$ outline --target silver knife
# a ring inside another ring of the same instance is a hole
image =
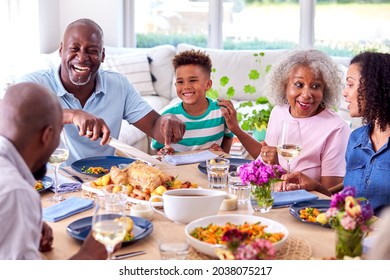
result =
[[[131,157],[133,158],[142,160],[155,165],[160,165],[163,163],[150,155],[134,147],[120,141],[110,136],[110,138],[107,144],[114,148],[119,150]]]
[[[113,256],[112,259],[116,260],[123,259],[130,257],[136,256],[144,254],[146,254],[146,251],[142,250],[138,251],[136,251]]]
[[[61,166],[60,170],[71,176],[71,177],[81,183],[85,183],[84,182],[79,176],[75,175],[74,175],[66,169],[62,167]]]

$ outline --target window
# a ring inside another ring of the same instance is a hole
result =
[[[223,35],[223,45],[225,49],[290,49],[299,45],[299,21],[300,13],[298,1],[233,1],[224,0]]]
[[[136,1],[135,2],[135,29],[138,47],[148,47],[160,44],[167,43],[175,45],[181,42],[192,44],[202,47],[207,47],[230,49],[290,49],[299,46],[314,47],[336,56],[352,56],[363,50],[389,51],[390,26],[390,1],[376,0],[362,0],[358,2],[350,0],[214,0],[150,0]]]
[[[358,1],[360,2],[345,0],[334,1],[328,0],[324,1],[318,0],[317,2],[315,16],[315,47],[333,55],[340,56],[352,56],[364,50],[368,50],[389,52],[390,42],[389,40],[390,36],[390,1],[383,1],[379,0],[371,1]]]
[[[208,1],[169,0],[165,1],[159,0],[143,0],[141,1],[135,1],[134,13],[135,21],[135,30],[137,41],[137,47],[148,47],[163,44],[171,44],[176,45],[183,42],[200,46],[207,46],[208,23],[209,13],[209,5]]]
[[[299,44],[299,5],[297,1],[280,0],[275,4],[262,4],[257,1],[233,0],[215,0],[211,1],[203,0],[145,0],[143,1],[134,1],[135,28],[137,47],[148,47],[163,44],[189,43],[202,47],[208,47],[231,49],[264,49],[293,48]],[[289,24],[285,24],[285,20],[288,16],[292,19]]]

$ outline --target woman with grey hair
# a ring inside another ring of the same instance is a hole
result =
[[[343,89],[343,81],[342,83],[343,74],[341,70],[331,57],[320,51],[316,50],[306,50],[304,51],[293,51],[286,57],[273,66],[271,71],[267,77],[267,82],[264,93],[269,97],[273,104],[282,106],[288,104],[288,98],[286,92],[286,87],[293,70],[299,67],[307,67],[314,74],[322,77],[324,83],[323,94],[320,106],[323,108],[336,108],[339,104],[339,103]]]
[[[345,171],[345,161],[344,157],[350,129],[345,121],[332,110],[337,106],[343,88],[342,73],[338,65],[326,54],[317,50],[299,50],[291,52],[273,66],[267,78],[265,93],[276,106],[272,110],[267,130],[265,141],[260,143],[241,130],[236,119],[236,112],[230,102],[225,100],[221,101],[220,105],[224,106],[222,110],[229,128],[240,140],[244,146],[254,158],[261,157],[263,161],[272,164],[279,164],[286,169],[287,165],[287,160],[278,155],[276,149],[279,131],[283,121],[294,120],[299,121],[302,139],[302,150],[300,155],[292,161],[290,166],[292,171],[299,171],[303,174],[313,179],[310,184],[301,185],[298,177],[294,177],[287,183],[278,186],[279,191],[293,190],[304,188],[310,191],[316,190],[328,195],[330,194],[328,189],[342,182]]]

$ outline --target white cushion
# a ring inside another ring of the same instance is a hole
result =
[[[172,78],[174,75],[174,71],[172,61],[176,53],[175,47],[171,45],[161,45],[149,49],[148,53],[148,57],[152,59],[150,66],[151,71],[156,80],[154,83],[154,87],[157,94],[167,99],[171,99]]]
[[[138,90],[142,96],[156,95],[152,82],[148,58],[147,58],[146,54],[136,54],[130,53],[128,54],[111,56],[106,58],[102,66],[103,68],[115,71],[120,73],[127,77],[127,78],[134,86]]]
[[[169,102],[169,100],[163,97],[159,96],[144,96],[143,98],[156,112],[160,112],[161,109],[166,106]]]
[[[172,63],[172,60],[176,53],[175,47],[171,45],[161,45],[156,47],[148,48],[129,48],[109,47],[105,47],[106,55],[106,59],[110,56],[121,54],[146,54],[149,59],[150,57],[150,69],[151,73],[156,80],[153,83],[154,89],[157,95],[161,96],[167,99],[171,99],[172,82],[172,78],[174,74]]]
[[[225,50],[202,48],[187,44],[182,43],[177,46],[177,52],[180,52],[193,49],[206,51],[212,61],[213,68],[215,68],[217,72],[212,73],[213,88],[218,90],[221,97],[226,97],[226,92],[229,87],[234,87],[235,91],[235,94],[233,98],[239,101],[248,100],[254,100],[260,96],[264,85],[265,69],[268,65],[272,65],[277,60],[288,53],[288,50],[264,50],[265,55],[261,59],[261,65],[256,60],[255,53],[258,53],[262,50]],[[251,69],[257,69],[260,73],[260,78],[257,80],[250,80],[248,75]],[[252,95],[244,92],[244,86],[249,84],[256,87],[256,93]],[[228,84],[224,87],[221,87],[219,83],[221,77],[226,76],[230,79]],[[172,95],[173,98],[176,94]]]

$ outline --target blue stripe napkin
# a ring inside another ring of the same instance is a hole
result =
[[[167,162],[172,165],[176,165],[187,164],[195,163],[205,161],[209,159],[215,158],[218,156],[217,155],[208,150],[205,150],[200,152],[187,154],[173,155],[163,156],[163,161]]]
[[[65,193],[74,192],[79,191],[82,187],[81,183],[75,182],[71,182],[69,183],[63,183],[58,186],[58,193],[64,194]],[[55,192],[54,186],[53,186],[49,188],[50,191]]]
[[[93,208],[93,200],[76,197],[71,197],[57,204],[43,209],[43,220],[51,222],[56,222],[78,213]]]

